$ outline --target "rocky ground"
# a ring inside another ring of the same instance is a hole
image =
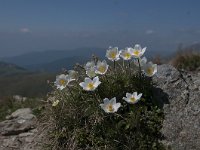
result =
[[[39,149],[39,145],[36,143],[38,134],[37,125],[37,121],[36,117],[32,114],[32,112],[30,108],[22,108],[24,109],[19,109],[11,114],[10,116],[7,116],[5,121],[1,122],[0,123],[0,150],[37,150]]]
[[[157,84],[154,90],[155,97],[159,100],[162,108],[164,109],[165,117],[162,130],[163,136],[163,142],[166,146],[168,150],[200,150],[200,73],[190,73],[177,71],[175,68],[169,65],[162,65],[158,67],[158,71],[157,75],[153,79]],[[0,122],[0,150],[36,150],[40,149],[38,143],[36,139],[41,139],[38,138],[37,119],[32,113],[31,109],[27,108],[23,108],[25,109],[20,109],[8,116],[4,122]]]
[[[160,65],[158,69],[157,77],[154,77],[154,79],[157,83],[157,89],[155,89],[155,95],[158,99],[162,99],[163,109],[164,109],[165,117],[163,124],[162,132],[164,136],[163,142],[167,147],[167,149],[178,150],[200,150],[200,72],[192,73],[183,72],[177,71],[174,67],[167,65]]]

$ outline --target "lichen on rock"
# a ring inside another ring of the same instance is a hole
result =
[[[200,94],[200,73],[195,73],[181,72],[169,65],[160,65],[158,69],[157,77],[154,77],[154,80],[157,84],[157,88],[162,89],[167,96],[166,101],[162,101],[165,118],[163,122],[162,133],[164,137],[163,143],[165,144],[168,149],[181,150],[185,149],[188,150],[195,150],[199,149],[200,145],[200,98],[199,100]],[[162,95],[156,94],[158,97],[162,97]]]

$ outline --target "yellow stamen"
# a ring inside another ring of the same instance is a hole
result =
[[[114,111],[114,109],[112,105],[110,104],[107,105],[107,110],[110,112]]]
[[[92,83],[88,83],[87,87],[89,88],[87,89],[91,89],[89,90],[94,89],[94,84]]]
[[[138,56],[140,52],[137,50],[136,50],[132,53],[134,53],[134,55]]]
[[[151,67],[147,69],[147,74],[152,75],[154,71],[155,70]]]
[[[131,58],[131,54],[129,53],[125,53],[125,58],[127,59]]]
[[[66,84],[66,80],[62,79],[59,80],[60,85],[65,85]]]
[[[116,52],[110,52],[110,57],[113,59],[115,59],[117,54]]]
[[[98,69],[99,72],[104,73],[106,71],[106,67],[104,66],[100,66]]]
[[[131,102],[135,102],[136,101],[135,97],[131,97],[130,100]]]

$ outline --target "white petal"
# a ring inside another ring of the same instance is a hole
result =
[[[62,90],[66,87],[65,86],[62,86],[58,87],[58,89]]]
[[[126,49],[131,53],[133,53],[133,51],[134,49],[130,47]]]
[[[65,74],[61,74],[56,77],[60,79],[66,78],[66,75]]]
[[[110,100],[110,104],[114,105],[115,103],[116,105],[116,97],[115,97]]]
[[[97,87],[102,83],[99,81],[97,82],[96,83],[95,81],[94,86]]]
[[[69,78],[67,83],[69,84],[69,82],[74,81],[76,80],[72,78]]]
[[[102,62],[98,60],[97,65],[97,67],[101,65],[102,63]]]
[[[137,92],[135,92],[131,95],[135,98],[137,96]]]
[[[100,106],[103,110],[103,107],[105,107],[105,104],[100,104]]]
[[[113,105],[113,107],[115,111],[116,113],[117,111],[121,106],[121,103],[115,103],[117,104]]]
[[[119,55],[118,56],[115,60],[116,61],[120,60]]]
[[[112,49],[118,53],[118,47],[115,47]]]
[[[142,96],[142,94],[141,92],[138,96],[137,94],[137,99],[139,100]]]
[[[126,97],[129,98],[133,95],[130,93],[126,93]]]
[[[86,77],[84,81],[86,84],[93,82],[92,81],[90,78]]]
[[[128,102],[130,101],[130,98],[123,97],[123,101],[124,100]]]
[[[136,44],[134,48],[136,50],[141,50],[142,49],[140,45],[138,44]]]
[[[106,112],[107,112],[106,105],[104,104],[100,104],[100,107]]]
[[[66,78],[66,79],[68,83],[75,80],[76,79],[72,76],[68,75]]]
[[[147,58],[145,57],[143,57],[140,61],[141,66],[145,65],[147,62]]]
[[[109,50],[107,50],[106,53],[106,57],[109,58]]]
[[[98,76],[94,78],[93,81],[95,87],[96,87],[100,84],[102,83],[100,82],[98,77]]]
[[[146,48],[145,46],[142,50],[142,54],[144,54],[146,50]]]
[[[97,75],[93,80],[94,84],[95,83],[99,81],[99,77]]]
[[[84,88],[85,87],[85,83],[83,82],[82,82],[78,84],[80,85],[80,86]]]
[[[106,99],[103,99],[104,104],[107,105],[108,104],[110,100],[108,98],[104,98]]]
[[[95,66],[95,62],[93,61],[89,61],[91,62],[87,62],[85,66],[85,69],[89,69],[94,67]]]
[[[154,70],[156,74],[157,71],[157,64],[154,64]]]

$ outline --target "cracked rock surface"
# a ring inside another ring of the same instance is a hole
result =
[[[157,88],[163,91],[162,92],[156,91],[155,95],[158,99],[162,101],[165,117],[163,124],[162,132],[164,136],[163,143],[166,145],[167,149],[178,150],[200,150],[200,72],[192,73],[180,72],[173,67],[169,65],[162,65],[158,67],[158,72],[154,80],[157,84]]]
[[[37,150],[40,148],[35,143],[35,139],[37,135],[36,121],[36,117],[32,114],[32,112],[30,108],[21,108],[23,109],[19,109],[14,112],[9,116],[7,116],[5,121],[0,122],[0,150]]]

